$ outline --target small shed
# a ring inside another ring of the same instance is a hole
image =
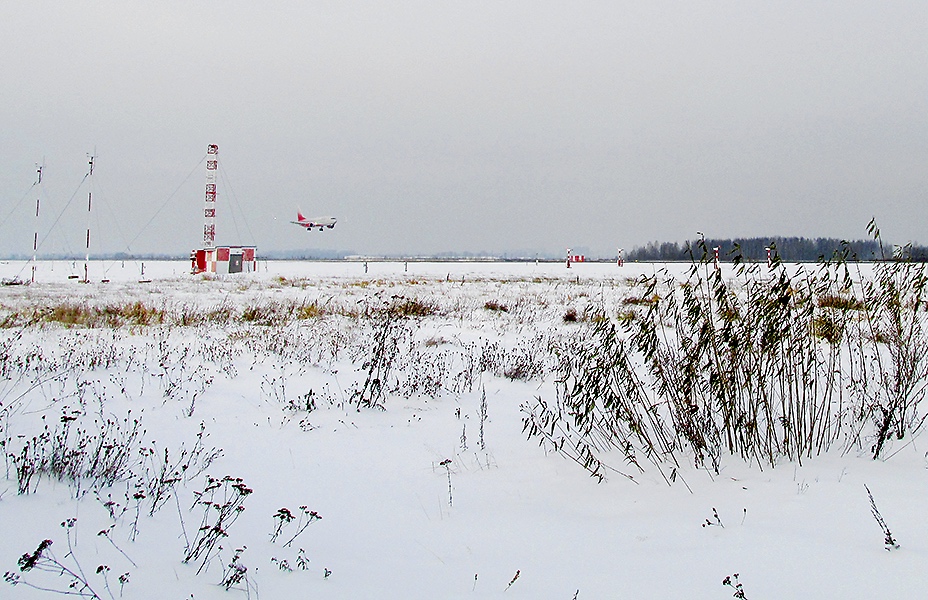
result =
[[[242,273],[256,272],[256,246],[221,246],[216,248],[195,250],[191,253],[192,269],[193,273],[214,273],[219,274]]]

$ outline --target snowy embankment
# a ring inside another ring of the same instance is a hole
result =
[[[606,468],[602,484],[577,464],[527,438],[523,422],[538,397],[553,403],[563,391],[556,381],[563,355],[592,337],[593,323],[629,312],[627,299],[641,296],[635,278],[656,273],[654,266],[531,264],[385,263],[363,263],[269,263],[252,277],[210,279],[183,275],[184,263],[146,264],[146,283],[139,283],[140,265],[109,265],[108,284],[69,281],[62,265],[34,285],[0,288],[0,376],[5,478],[0,484],[0,567],[8,573],[0,597],[46,598],[55,590],[107,598],[582,598],[730,598],[737,581],[747,598],[916,598],[926,589],[928,465],[917,435],[890,440],[881,460],[871,460],[870,432],[801,463],[779,458],[775,467],[723,453],[718,470],[700,465],[682,447],[671,484],[666,464],[641,459],[638,471],[604,443],[599,456],[633,479]],[[865,485],[900,547],[888,551]],[[5,278],[23,269],[21,264],[0,266]],[[682,278],[687,267],[675,265],[669,271]]]

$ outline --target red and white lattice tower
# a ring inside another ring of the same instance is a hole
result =
[[[211,249],[215,248],[215,221],[217,186],[218,158],[218,146],[214,144],[210,144],[207,151],[206,168],[206,175],[203,241],[205,249]]]

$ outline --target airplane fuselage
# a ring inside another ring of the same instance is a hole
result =
[[[298,225],[309,231],[318,228],[321,232],[326,228],[333,229],[336,223],[337,219],[333,217],[327,217],[307,218],[298,212],[297,221],[291,221],[291,223]]]

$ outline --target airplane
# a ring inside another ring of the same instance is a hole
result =
[[[291,221],[291,223],[296,224],[304,228],[308,231],[317,228],[321,231],[325,228],[333,229],[336,223],[336,218],[332,217],[320,217],[309,219],[303,216],[299,210],[297,216],[298,221]]]

